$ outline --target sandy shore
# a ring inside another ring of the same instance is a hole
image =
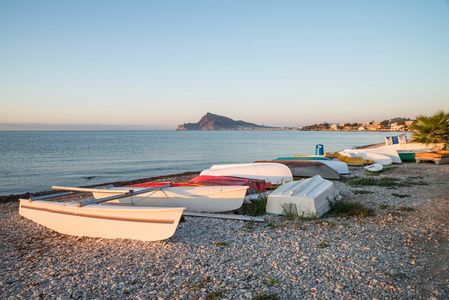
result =
[[[411,163],[396,166],[385,171],[379,176],[393,178],[410,184],[402,187],[392,188],[373,186],[351,187],[346,180],[334,182],[345,200],[360,202],[375,210],[375,216],[364,218],[324,217],[317,220],[267,216],[265,223],[256,223],[228,220],[185,217],[173,237],[165,241],[149,242],[76,237],[59,234],[19,216],[17,200],[0,204],[0,246],[3,254],[0,258],[0,299],[87,299],[279,299],[447,299],[449,295],[449,227],[449,165],[419,164]],[[351,167],[352,176],[361,177],[367,176],[361,167]],[[186,174],[181,181],[195,174]]]

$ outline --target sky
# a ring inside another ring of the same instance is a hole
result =
[[[438,0],[314,1],[290,0],[267,1],[261,0],[120,1],[108,0],[52,1],[0,0],[0,123],[94,124],[154,126],[173,130],[180,124],[198,121],[207,112],[266,126],[302,126],[325,122],[332,123],[374,121],[378,122],[395,117],[413,118],[419,115],[432,115],[438,111],[449,109],[449,1]]]

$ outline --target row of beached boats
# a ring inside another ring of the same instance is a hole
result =
[[[339,198],[339,194],[331,180],[339,180],[340,176],[350,174],[348,164],[369,166],[370,170],[379,171],[383,165],[402,162],[397,150],[390,146],[373,149],[359,150],[351,149],[322,155],[282,157],[269,161],[265,160],[241,164],[214,165],[202,172],[187,183],[146,183],[122,187],[87,188],[54,186],[53,189],[66,191],[58,194],[29,199],[21,199],[19,211],[20,215],[63,234],[108,238],[127,238],[148,241],[162,240],[171,237],[175,232],[182,215],[218,217],[248,220],[263,221],[263,218],[253,218],[242,216],[216,214],[239,209],[245,202],[250,202],[258,197],[260,193],[268,193],[266,212],[270,214],[290,214],[322,216],[329,210],[329,202]],[[88,193],[93,195],[84,201],[60,202],[50,200],[62,196],[71,196],[79,193]]]

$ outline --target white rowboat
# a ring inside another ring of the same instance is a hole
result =
[[[132,195],[108,201],[105,203],[150,207],[185,207],[187,212],[203,212],[212,213],[229,211],[237,209],[241,207],[248,188],[248,186],[178,186],[174,187],[165,187],[136,195]],[[132,187],[126,188],[123,187],[119,188],[110,188],[106,190],[96,191],[92,191],[94,198],[101,200],[107,191],[108,196],[126,194],[131,189],[136,193],[145,189],[140,187]]]
[[[317,175],[311,178],[287,183],[274,190],[268,197],[266,212],[273,214],[298,214],[299,216],[312,217],[314,216],[319,217],[325,214],[330,208],[329,201],[334,201],[332,200],[341,198],[332,182],[324,179],[321,176]]]
[[[244,164],[235,164],[217,165],[213,165],[210,169],[204,170],[199,175],[227,176],[231,176],[248,178],[264,180],[271,183],[271,184],[278,185],[282,184],[286,182],[293,181],[293,177],[291,172],[289,168],[283,164],[273,163],[248,163]]]
[[[383,170],[383,165],[381,164],[376,163],[376,164],[369,165],[364,167],[366,171],[373,172],[379,172]]]
[[[114,239],[117,238],[124,238],[135,239],[145,241],[154,241],[166,239],[173,235],[177,227],[184,208],[183,207],[173,208],[150,208],[123,206],[100,204],[91,204],[79,207],[76,202],[66,203],[39,200],[33,201],[20,199],[19,214],[31,220],[56,231],[63,234]]]
[[[379,148],[371,149],[346,149],[342,152],[340,154],[348,156],[348,154],[352,155],[351,154],[372,160],[376,163],[381,163],[382,165],[386,165],[393,163],[402,163],[398,153],[395,149],[389,146],[384,146]],[[391,159],[392,162],[390,163],[385,158],[385,156]]]
[[[336,171],[341,175],[348,175],[352,173],[349,171],[348,164],[344,162],[340,161],[328,160],[319,160],[318,162],[322,163],[328,166]],[[307,161],[309,160],[304,160]],[[312,160],[315,161],[317,160]]]
[[[410,142],[412,143],[396,144],[390,145],[388,146],[398,151],[405,152],[416,152],[414,153],[421,152],[426,152],[442,150],[446,147],[444,143],[432,143],[428,144],[422,143],[416,143]]]

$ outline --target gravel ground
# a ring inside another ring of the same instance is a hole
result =
[[[375,216],[362,218],[325,217],[315,220],[270,216],[262,223],[192,217],[186,217],[170,239],[156,242],[144,242],[132,240],[113,240],[62,235],[18,215],[18,201],[0,203],[0,247],[3,254],[0,258],[0,298],[9,299],[209,299],[449,299],[449,241],[449,165],[419,164],[412,163],[400,165],[384,171],[378,178],[391,177],[414,183],[407,187],[389,188],[374,186],[350,187],[345,180],[334,183],[345,200],[360,202],[375,210]],[[351,166],[352,176],[366,176],[363,168]]]

